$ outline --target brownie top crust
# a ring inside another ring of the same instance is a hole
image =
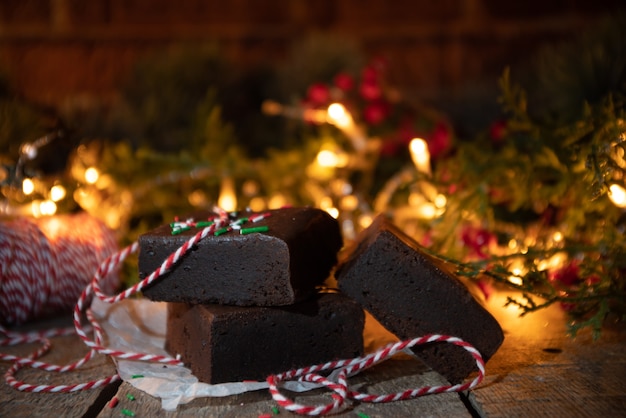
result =
[[[336,276],[340,290],[357,301],[386,328],[401,339],[415,338],[428,334],[441,334],[459,337],[475,346],[486,361],[496,352],[504,338],[501,328],[495,319],[472,295],[467,288],[456,276],[447,263],[428,254],[419,244],[382,216],[378,216],[369,228],[363,231],[357,239],[356,245],[337,269]],[[418,347],[412,350],[426,363],[454,383],[461,381],[475,368],[475,363],[469,354],[459,347],[441,343],[430,346]]]
[[[319,209],[307,207],[274,209],[260,213],[246,211],[227,214],[228,219],[201,240],[189,251],[166,273],[144,289],[144,295],[152,300],[193,303],[215,303],[244,306],[280,306],[294,303],[307,297],[326,279],[337,261],[337,253],[343,244],[338,222],[326,212]],[[161,226],[139,237],[139,276],[144,279],[163,263],[167,257],[204,228],[218,215],[212,212],[195,213],[181,222]]]

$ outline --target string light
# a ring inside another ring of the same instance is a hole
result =
[[[34,182],[29,178],[27,178],[23,180],[22,185],[22,190],[25,195],[30,195],[34,192],[35,188]]]
[[[359,152],[365,151],[367,145],[365,137],[363,133],[355,123],[351,115],[343,105],[339,103],[331,103],[327,110],[327,122],[334,125],[338,128],[350,139],[354,148]]]
[[[626,208],[626,189],[618,184],[613,184],[609,187],[609,191],[608,195],[610,200],[618,207],[622,208]]]
[[[66,189],[61,185],[55,185],[51,188],[50,193],[50,198],[53,202],[57,202],[65,198],[66,194]]]
[[[100,176],[99,171],[94,167],[90,167],[85,170],[84,176],[85,180],[88,184],[95,184],[98,180]]]
[[[225,177],[222,181],[219,198],[218,199],[218,206],[228,212],[236,211],[237,207],[237,200],[234,187],[234,180],[230,177]]]
[[[343,105],[339,103],[332,103],[328,108],[328,122],[336,126],[341,129],[345,129],[350,127],[353,123],[351,116]]]
[[[411,157],[416,168],[419,171],[431,175],[430,159],[430,155],[427,144],[425,140],[421,138],[415,138],[410,141],[409,146]]]
[[[328,167],[332,168],[341,167],[345,167],[348,162],[348,157],[344,154],[340,154],[336,152],[329,150],[321,150],[317,155],[316,160],[319,165],[323,167]]]
[[[57,212],[57,207],[55,203],[50,200],[46,200],[42,201],[36,200],[31,203],[32,213],[34,217],[47,216],[53,215]]]

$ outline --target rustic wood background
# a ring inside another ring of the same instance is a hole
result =
[[[315,0],[191,0],[179,1],[157,0],[3,0],[0,4],[0,68],[21,94],[40,103],[57,104],[72,96],[112,96],[136,60],[148,52],[181,42],[215,41],[228,58],[244,66],[281,58],[293,41],[313,32],[326,32],[355,40],[367,54],[385,56],[391,60],[397,80],[407,88],[415,88],[424,96],[462,87],[481,79],[492,79],[500,74],[505,66],[523,62],[538,47],[546,43],[567,39],[582,32],[599,19],[624,7],[622,0],[528,0],[521,2],[490,0]]]

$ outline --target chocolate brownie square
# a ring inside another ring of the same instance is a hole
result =
[[[262,214],[249,212],[231,213],[225,227],[221,226],[200,241],[189,251],[164,275],[143,290],[143,294],[150,299],[156,301],[196,303],[214,303],[244,306],[279,306],[292,304],[304,299],[314,293],[315,287],[323,283],[337,262],[337,253],[343,244],[338,222],[325,211],[308,207],[271,210]],[[143,279],[150,274],[181,246],[217,215],[209,212],[194,216],[192,226],[186,229],[176,226],[164,225],[139,237],[139,276]]]
[[[166,349],[174,356],[179,354],[185,364],[199,380],[210,384],[248,380],[264,380],[271,374],[334,360],[357,357],[363,354],[363,340],[364,312],[356,302],[338,293],[324,293],[297,304],[283,307],[243,307],[212,304],[204,305],[193,305],[181,303],[168,303]]]
[[[375,220],[372,225],[361,233],[357,240],[358,244],[343,263],[337,268],[336,277],[340,291],[357,301],[387,329],[401,339],[410,339],[429,334],[441,334],[459,337],[475,346],[486,361],[494,354],[503,341],[503,333],[497,321],[471,294],[468,289],[452,272],[451,268],[444,262],[426,253],[418,243],[380,215]],[[414,353],[433,369],[443,375],[452,383],[459,383],[475,369],[475,361],[463,348],[444,343],[435,343],[413,348]]]

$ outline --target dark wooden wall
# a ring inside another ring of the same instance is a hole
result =
[[[0,5],[0,68],[16,88],[27,97],[43,103],[57,103],[73,96],[110,96],[137,59],[147,52],[181,41],[217,41],[227,57],[243,65],[251,65],[269,59],[280,59],[292,41],[313,31],[325,31],[355,39],[366,53],[388,57],[400,82],[427,95],[442,89],[453,89],[479,79],[497,76],[505,66],[528,58],[532,51],[544,43],[568,38],[583,31],[602,16],[622,8],[623,0],[534,0],[514,1],[490,0],[177,0],[1,0]]]

